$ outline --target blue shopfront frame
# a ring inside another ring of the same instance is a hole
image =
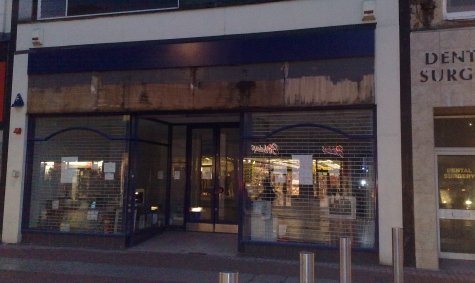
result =
[[[375,24],[365,24],[336,27],[239,35],[185,39],[90,45],[63,47],[37,48],[29,50],[28,63],[28,74],[33,75],[90,72],[123,71],[128,70],[144,70],[189,67],[218,66],[294,61],[319,60],[364,57],[373,57],[375,50]],[[282,245],[282,243],[257,243],[268,245]],[[241,218],[238,225],[242,224]]]

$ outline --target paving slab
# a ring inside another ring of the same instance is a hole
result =
[[[216,235],[204,233],[183,233],[171,233],[130,249],[122,250],[102,250],[82,248],[68,248],[27,245],[0,245],[0,282],[148,282],[171,283],[197,283],[218,282],[219,272],[226,271],[234,271],[239,272],[240,283],[290,283],[299,282],[299,260],[290,260],[242,256],[237,253],[237,235]],[[475,266],[473,261],[441,261],[441,271],[435,271],[405,268],[405,282],[426,283],[464,283],[475,282]],[[383,283],[392,282],[392,268],[388,266],[354,264],[352,270],[353,283]],[[315,263],[315,272],[318,283],[337,283],[339,276],[339,263],[320,261]]]

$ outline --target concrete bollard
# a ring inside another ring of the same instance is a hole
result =
[[[239,281],[239,276],[238,272],[220,272],[219,275],[219,283],[238,283]]]
[[[394,283],[403,283],[404,281],[404,274],[403,267],[404,269],[403,242],[403,228],[399,227],[393,227],[392,230],[393,255],[393,267],[394,279]]]
[[[304,252],[300,252],[300,283],[315,283],[314,264],[314,253],[308,252],[302,251]]]
[[[351,283],[351,238],[346,237],[342,237],[341,239],[340,237],[340,283]]]

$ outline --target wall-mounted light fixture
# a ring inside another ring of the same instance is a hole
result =
[[[43,30],[38,28],[39,29],[34,29],[32,32],[32,42],[33,46],[38,47],[42,46],[43,44],[43,34],[44,34]]]
[[[18,93],[12,105],[10,106],[13,107],[22,107],[24,106],[24,102],[20,93]]]
[[[363,16],[362,21],[365,22],[374,21],[376,20],[375,15],[375,1],[371,0],[365,0],[367,1],[363,1]]]
[[[12,170],[12,177],[17,178],[20,176],[20,171],[18,170]]]

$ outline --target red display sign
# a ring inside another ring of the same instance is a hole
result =
[[[0,123],[3,123],[4,121],[4,113],[5,95],[5,90],[6,70],[6,62],[0,62]]]
[[[322,152],[327,154],[334,155],[341,157],[345,156],[344,155],[344,153],[343,146],[339,145],[335,145],[337,146],[322,146]]]

